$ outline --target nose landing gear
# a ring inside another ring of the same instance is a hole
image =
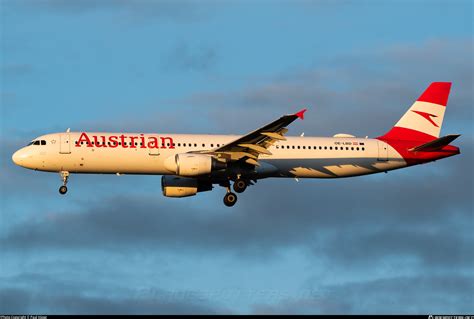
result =
[[[67,193],[67,186],[66,186],[68,181],[69,173],[68,171],[61,171],[60,173],[63,183],[63,185],[59,188],[59,192],[62,196],[63,195]]]
[[[59,189],[59,193],[63,195],[66,194],[67,190],[67,187],[63,185],[63,187],[62,185]]]

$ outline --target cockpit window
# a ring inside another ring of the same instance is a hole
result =
[[[46,145],[46,141],[44,140],[35,140],[37,141],[32,141],[26,146],[35,145]]]

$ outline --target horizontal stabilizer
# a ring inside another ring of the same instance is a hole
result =
[[[461,135],[448,135],[423,144],[422,144],[413,148],[409,149],[409,151],[417,152],[419,151],[428,152],[433,151],[437,151],[448,145],[453,141]]]

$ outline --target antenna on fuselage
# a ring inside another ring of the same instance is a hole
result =
[[[67,128],[66,132],[69,133],[70,132],[70,128]]]

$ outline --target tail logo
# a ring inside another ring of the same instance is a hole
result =
[[[431,123],[433,126],[438,127],[439,127],[433,120],[432,118],[436,118],[438,116],[436,115],[420,111],[414,110],[411,111],[414,112],[420,115]]]

